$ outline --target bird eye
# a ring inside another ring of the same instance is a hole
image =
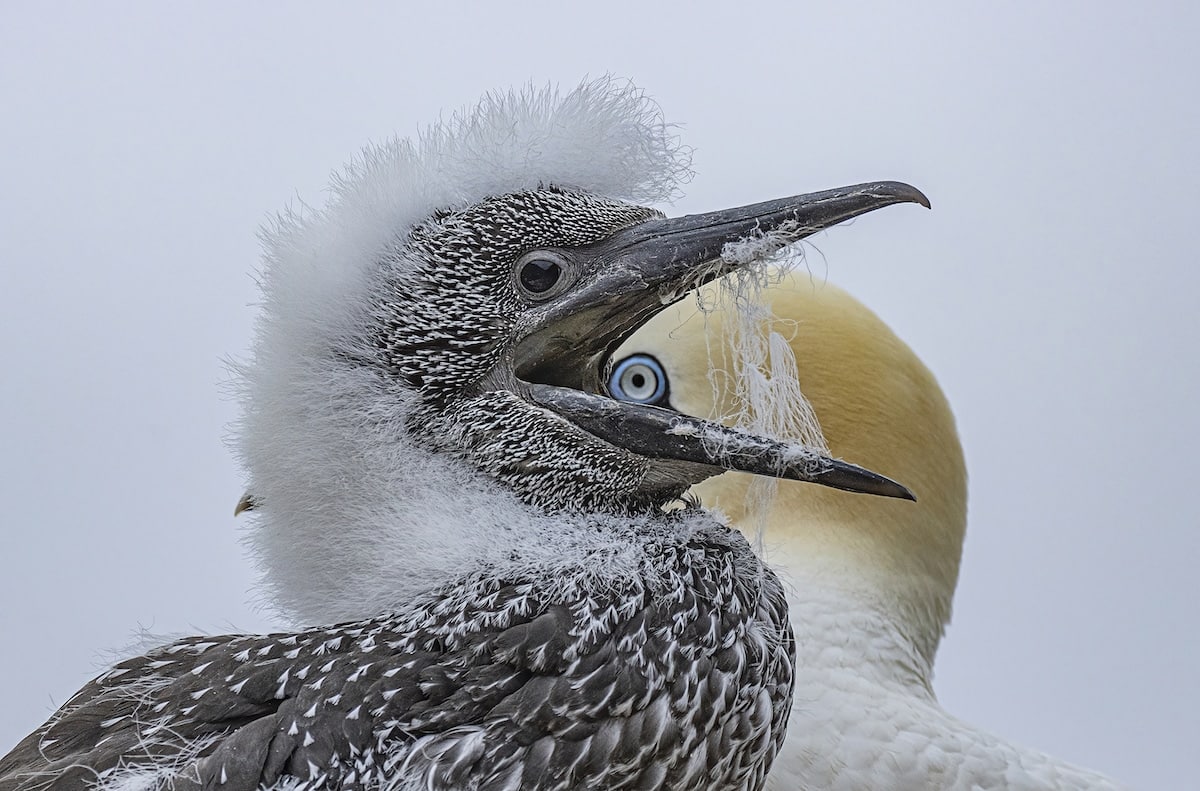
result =
[[[557,254],[544,251],[533,251],[523,256],[516,262],[515,277],[518,290],[527,297],[538,300],[543,300],[562,292],[569,284],[568,263],[565,258]]]
[[[661,365],[654,357],[643,354],[636,354],[625,358],[615,365],[609,379],[609,389],[613,397],[618,400],[644,404],[660,404],[665,401],[667,393],[667,377]]]

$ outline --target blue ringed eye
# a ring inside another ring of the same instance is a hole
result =
[[[634,354],[622,360],[614,366],[608,382],[609,391],[615,400],[644,404],[656,404],[664,398],[667,387],[667,377],[661,365],[654,357],[644,354]]]

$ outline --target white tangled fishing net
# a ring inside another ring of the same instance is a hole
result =
[[[811,453],[829,456],[829,450],[816,415],[802,391],[795,356],[790,341],[796,331],[796,318],[777,317],[763,297],[763,290],[776,285],[805,260],[802,248],[789,243],[787,229],[725,245],[722,260],[740,265],[737,270],[715,282],[715,287],[698,293],[699,308],[705,314],[719,309],[724,315],[724,336],[718,339],[707,334],[709,380],[716,396],[718,413],[712,418],[763,437],[801,444]],[[756,475],[746,492],[745,524],[753,525],[760,549],[769,513],[778,488],[778,479]]]

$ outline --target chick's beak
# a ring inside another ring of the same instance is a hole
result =
[[[853,217],[896,203],[916,203],[929,208],[929,200],[916,188],[897,182],[873,182],[679,218],[652,219],[623,229],[599,243],[567,251],[582,273],[575,285],[548,305],[541,322],[519,345],[515,370],[528,389],[525,397],[611,444],[648,458],[683,462],[689,470],[701,470],[698,480],[729,469],[817,483],[849,491],[915,500],[903,485],[853,464],[829,458],[803,446],[772,440],[658,407],[617,401],[602,394],[600,375],[609,354],[650,317],[691,290],[745,264],[741,257],[724,256],[727,245],[749,239],[762,239],[764,255]]]

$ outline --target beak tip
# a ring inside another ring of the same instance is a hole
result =
[[[927,209],[932,209],[931,201],[921,190],[911,185],[904,182],[884,182],[879,185],[885,193],[889,193],[901,202],[909,202],[917,204]]]
[[[879,480],[876,482],[875,486],[863,492],[869,494],[913,502],[918,502],[915,494],[906,486],[896,481],[884,476],[878,476]]]
[[[916,498],[912,491],[902,484],[888,477],[854,464],[835,459],[826,459],[827,468],[817,475],[806,480],[833,488],[851,492],[911,501],[916,502]]]

